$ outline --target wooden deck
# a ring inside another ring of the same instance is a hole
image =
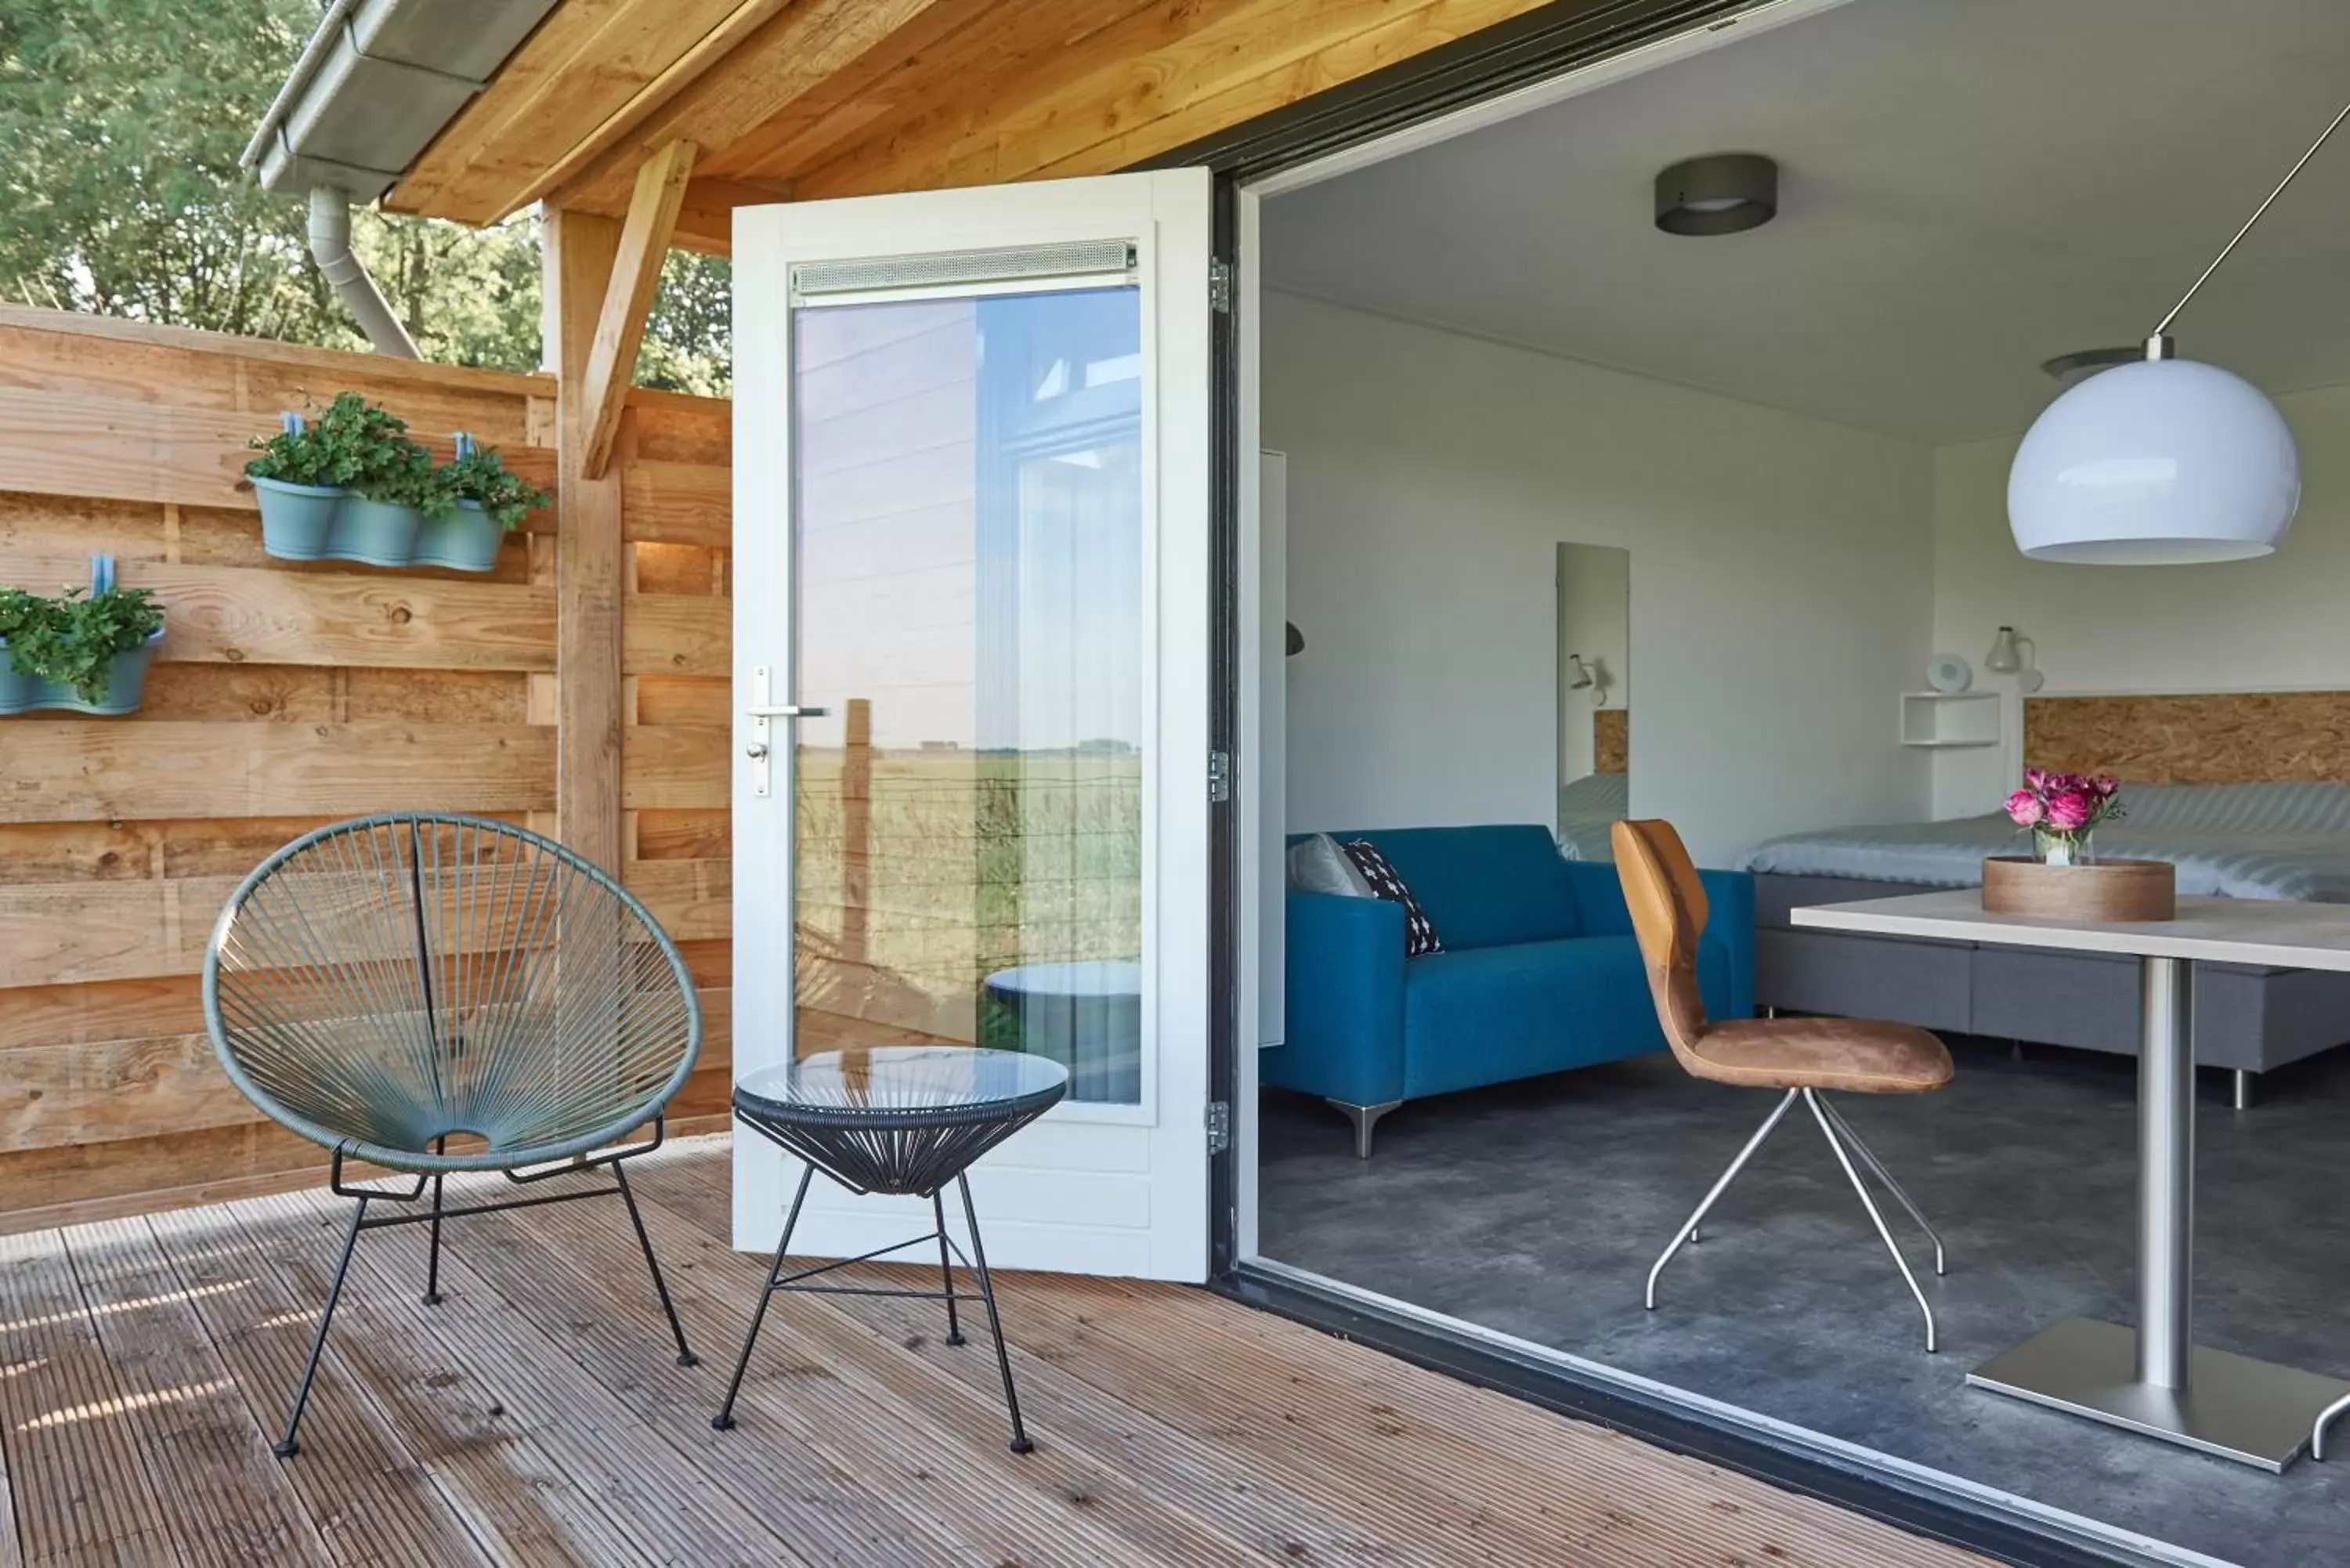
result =
[[[277,1197],[0,1239],[0,1489],[13,1516],[0,1564],[554,1563],[1024,1564],[1249,1563],[1960,1563],[1978,1561],[1741,1478],[1431,1374],[1196,1290],[1034,1275],[1006,1275],[1001,1294],[1036,1452],[1012,1456],[984,1333],[962,1349],[943,1345],[935,1303],[848,1298],[779,1298],[731,1434],[709,1427],[764,1265],[728,1251],[725,1143],[704,1138],[648,1159],[639,1185],[702,1366],[677,1369],[619,1204],[594,1201],[452,1224],[439,1308],[420,1305],[423,1237],[411,1226],[368,1234],[296,1459],[268,1452],[334,1259],[344,1207],[321,1194]]]

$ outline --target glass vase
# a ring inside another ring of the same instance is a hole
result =
[[[2092,831],[2066,832],[2036,827],[2033,832],[2034,858],[2042,864],[2055,867],[2085,866],[2094,863]]]

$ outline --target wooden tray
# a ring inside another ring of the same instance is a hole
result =
[[[2084,866],[2051,867],[2026,857],[1991,857],[1983,861],[1982,905],[1986,912],[2085,922],[2163,922],[2176,918],[2175,867],[2170,862],[2130,859],[2100,861]]]

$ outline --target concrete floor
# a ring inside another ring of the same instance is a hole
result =
[[[1936,1281],[1927,1243],[1889,1202],[1887,1214],[1937,1309],[1942,1349],[1923,1352],[1921,1318],[1815,1127],[1798,1108],[1782,1124],[1660,1282],[1659,1311],[1641,1310],[1641,1282],[1663,1242],[1769,1109],[1771,1096],[1694,1082],[1663,1055],[1405,1106],[1381,1124],[1375,1157],[1357,1162],[1344,1122],[1315,1101],[1268,1090],[1263,1124],[1262,1245],[1266,1256],[2253,1568],[2350,1561],[2350,1417],[2334,1436],[2345,1457],[2273,1476],[1963,1386],[1963,1373],[2054,1319],[2076,1313],[2129,1322],[2134,1284],[2135,1063],[2126,1060],[1959,1040],[1959,1077],[1946,1093],[1920,1097],[1841,1096],[1838,1104],[1944,1235],[1951,1272]],[[2207,1345],[2350,1378],[2350,1207],[2336,1203],[2350,1133],[2350,1050],[2267,1075],[2253,1110],[2230,1111],[2220,1075],[2204,1081],[2199,1134],[2197,1339]]]

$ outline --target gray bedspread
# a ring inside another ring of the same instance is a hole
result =
[[[2180,894],[2350,903],[2350,784],[2298,783],[2214,785],[2125,785],[2126,819],[2098,829],[2094,845],[2100,857],[2164,859],[2176,864]],[[1984,856],[2027,852],[2028,838],[2001,813],[1933,823],[1857,827],[1793,835],[1769,840],[1738,857],[1742,869],[1788,875],[1830,876],[1896,883],[1951,886],[1978,885]]]

